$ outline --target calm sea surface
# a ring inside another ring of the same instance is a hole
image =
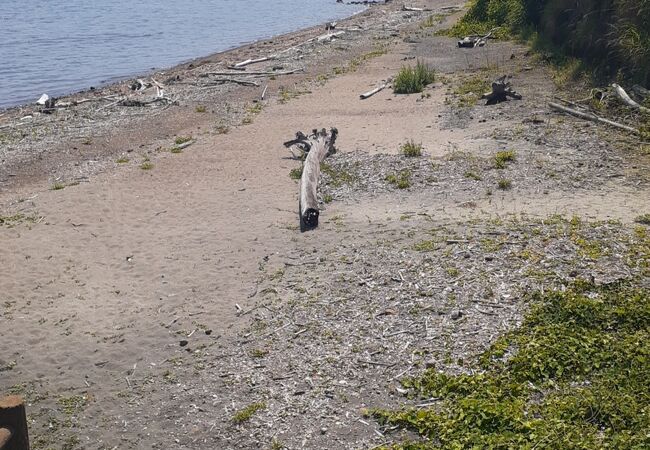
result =
[[[46,0],[0,0],[0,108],[35,101],[43,92],[55,96],[80,90],[116,79],[148,71],[153,68],[165,68],[190,59],[235,47],[241,44],[295,30],[350,15],[360,10],[358,6],[338,5],[335,0]]]

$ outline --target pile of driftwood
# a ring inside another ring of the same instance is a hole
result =
[[[101,109],[116,105],[127,107],[143,107],[157,103],[168,104],[172,104],[173,100],[165,94],[165,87],[152,77],[150,82],[139,79],[135,80],[130,86],[130,90],[137,93],[131,96],[123,96],[113,95],[97,97],[85,98],[63,102],[44,93],[35,103],[41,107],[40,112],[50,114],[58,109],[63,109],[90,102],[107,101],[113,101]],[[155,89],[155,95],[150,95],[151,89]]]
[[[482,47],[486,44],[488,39],[491,38],[492,34],[501,27],[496,27],[491,30],[485,35],[473,35],[467,36],[460,40],[459,40],[457,44],[459,48],[471,48]]]
[[[319,213],[317,192],[320,176],[320,164],[327,157],[336,152],[335,143],[338,133],[337,128],[331,128],[329,132],[324,129],[318,130],[314,129],[309,136],[301,132],[296,132],[296,138],[284,143],[284,147],[291,148],[296,147],[302,152],[301,159],[304,159],[302,174],[300,180],[299,218],[301,232],[318,226]]]
[[[565,106],[554,102],[549,102],[549,107],[553,110],[585,120],[608,125],[638,135],[642,135],[641,129],[637,128],[599,116],[588,108],[578,103],[563,99],[557,98],[560,101],[569,106]],[[650,114],[650,109],[633,100],[629,94],[619,84],[613,83],[611,93],[625,105],[643,114]],[[650,91],[636,84],[631,90],[642,103],[650,98]],[[608,94],[604,92],[599,92],[600,102],[605,99]],[[591,100],[591,96],[589,98],[585,100]]]

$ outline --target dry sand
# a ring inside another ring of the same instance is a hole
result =
[[[407,259],[391,259],[380,242],[410,246],[433,224],[451,226],[462,238],[476,222],[524,215],[530,220],[555,214],[593,219],[617,219],[628,225],[648,208],[648,156],[619,149],[625,138],[568,118],[551,116],[544,104],[556,91],[547,68],[526,56],[526,50],[509,43],[490,44],[491,62],[501,68],[485,72],[485,52],[456,50],[453,39],[432,36],[432,29],[419,30],[419,22],[455,2],[417,1],[433,11],[424,13],[399,12],[396,5],[377,7],[341,26],[361,25],[368,30],[315,48],[283,64],[307,66],[307,73],[269,81],[269,96],[260,112],[251,106],[262,89],[230,88],[206,96],[189,87],[175,90],[180,105],[133,114],[122,110],[102,122],[91,108],[74,114],[97,120],[91,123],[76,117],[87,136],[53,122],[54,130],[5,153],[0,200],[3,218],[19,213],[25,217],[1,225],[0,393],[22,393],[28,400],[33,448],[272,448],[368,448],[390,440],[358,412],[361,407],[398,406],[402,400],[382,388],[419,369],[401,340],[382,347],[396,365],[366,364],[360,373],[350,361],[328,366],[336,348],[353,348],[346,340],[371,324],[356,314],[329,323],[344,327],[333,347],[330,333],[306,325],[333,304],[347,284],[333,276],[350,261],[361,276],[345,294],[359,299],[374,276],[419,277]],[[320,229],[302,235],[297,228],[297,186],[288,173],[299,165],[281,145],[297,131],[334,126],[340,130],[339,153],[329,161],[337,169],[375,167],[361,177],[368,182],[323,185],[334,200],[323,209]],[[494,106],[457,107],[454,90],[465,76],[492,76],[494,72],[513,73],[515,86],[525,100]],[[388,89],[363,102],[357,96],[392,75],[417,55],[439,72],[439,81],[421,95],[397,96]],[[410,138],[422,143],[425,150],[409,190],[396,190],[384,177],[412,163],[397,155],[400,144]],[[258,55],[261,44],[171,71],[193,81],[188,72]],[[450,328],[451,338],[471,357],[497,335]],[[476,328],[508,329],[519,318],[522,307],[504,300],[512,314],[476,314]],[[517,163],[500,173],[489,166],[494,152],[511,148],[517,151]],[[241,425],[232,423],[234,413],[257,401],[265,404],[261,416]],[[315,300],[315,307],[286,322],[290,299]],[[167,152],[176,136],[192,135],[197,141],[178,155]],[[379,42],[388,52],[364,58],[352,70],[333,75],[355,58],[373,51]],[[400,309],[379,295],[369,302],[370,310]],[[274,42],[280,47],[321,33],[312,30]],[[498,191],[495,182],[504,176],[514,181],[511,191]],[[345,399],[329,385],[344,386],[352,378]],[[281,85],[303,95],[282,97]],[[520,278],[514,277],[504,292],[514,292]],[[309,290],[324,283],[328,288],[310,297]],[[482,180],[467,179],[467,171],[480,171]],[[127,164],[113,162],[122,152],[131,159]],[[325,259],[338,262],[333,267],[317,269]],[[146,158],[154,165],[149,171],[140,167]],[[104,92],[124,92],[125,86],[114,86]],[[66,185],[62,190],[50,190],[55,181]],[[542,124],[526,123],[533,116],[542,118]],[[206,105],[208,113],[196,113],[197,105]],[[17,155],[29,144],[35,152]],[[219,134],[218,126],[229,126],[229,133]],[[438,312],[443,328],[450,320]],[[10,112],[14,120],[25,111]]]

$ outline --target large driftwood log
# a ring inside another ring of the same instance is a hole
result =
[[[510,82],[506,81],[508,75],[505,75],[496,80],[492,84],[492,92],[483,94],[481,98],[483,99],[487,99],[486,105],[492,105],[506,101],[508,97],[511,97],[518,100],[522,100],[522,96],[513,90]]]
[[[621,101],[627,105],[631,107],[639,110],[646,113],[650,113],[650,108],[645,107],[641,105],[634,101],[620,85],[613,83],[612,86],[614,92]]]
[[[336,152],[335,143],[338,133],[337,128],[331,128],[329,132],[324,129],[320,130],[313,130],[311,135],[307,136],[299,131],[296,135],[296,139],[284,143],[285,147],[289,148],[295,146],[301,149],[306,155],[303,165],[302,175],[300,181],[300,194],[299,207],[300,225],[301,231],[312,229],[318,226],[319,211],[318,204],[317,191],[320,175],[320,163],[328,156]]]
[[[29,450],[29,443],[27,422],[24,402],[20,396],[10,396],[0,400],[0,449],[5,450]]]
[[[603,123],[621,129],[631,132],[635,134],[640,134],[639,130],[620,123],[609,120],[598,116],[594,114],[580,111],[560,105],[556,103],[550,102],[549,105],[550,108],[560,112],[575,116],[584,120]]]

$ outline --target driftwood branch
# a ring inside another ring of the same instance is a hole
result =
[[[255,59],[248,59],[244,61],[237,63],[232,66],[235,69],[239,69],[249,65],[267,61],[271,60],[275,57],[272,56],[268,56],[270,57],[263,57]]]
[[[594,122],[598,122],[602,123],[624,130],[631,132],[635,134],[640,134],[639,130],[620,123],[609,120],[598,116],[594,114],[580,111],[560,105],[556,103],[550,102],[549,107],[554,110],[564,113],[586,120]]]
[[[300,68],[287,71],[270,71],[248,72],[245,73],[246,76],[273,76],[288,75],[293,74],[304,71],[304,68]],[[238,76],[242,76],[242,72],[225,71],[227,72],[207,72],[199,75],[199,77],[220,76],[232,76],[230,75]]]
[[[412,7],[404,5],[402,7],[403,12],[404,11],[417,12],[421,12],[428,11],[427,9],[416,7]]]
[[[127,98],[120,101],[117,104],[121,106],[128,107],[142,107],[150,105],[159,102],[168,104],[173,102],[167,97],[156,97],[150,100],[141,100],[131,99]]]
[[[372,96],[388,87],[390,85],[391,79],[390,79],[385,82],[376,88],[372,90],[362,94],[360,94],[360,99],[366,99]]]
[[[248,86],[259,87],[259,83],[251,81],[231,78],[218,78],[220,79],[215,79],[211,82],[200,86],[212,86],[221,85],[227,83],[233,83],[238,84],[244,86]]]
[[[319,211],[318,206],[317,191],[320,175],[320,163],[328,156],[336,152],[335,143],[338,133],[337,128],[331,128],[329,132],[324,129],[320,130],[313,130],[312,134],[308,136],[300,132],[296,133],[296,139],[283,143],[287,147],[298,146],[303,152],[307,153],[303,166],[302,175],[300,181],[300,193],[299,210],[301,231],[314,228],[318,226]]]
[[[639,110],[645,113],[650,113],[650,108],[645,107],[641,105],[634,101],[620,85],[613,82],[612,87],[616,95],[622,102],[631,107]]]

